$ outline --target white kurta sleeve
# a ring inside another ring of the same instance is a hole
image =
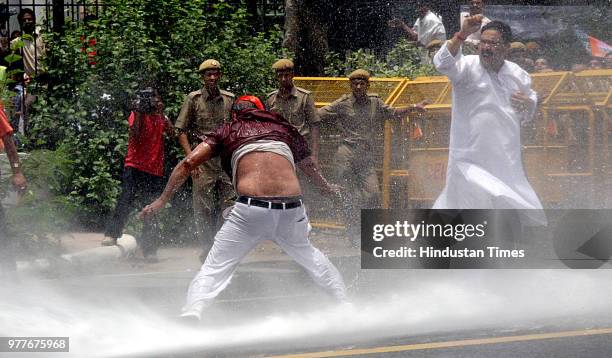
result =
[[[446,31],[444,26],[442,22],[439,22],[435,27],[433,30],[432,37],[432,38],[437,39],[441,41],[446,41]]]
[[[515,81],[518,86],[518,89],[529,97],[530,100],[528,104],[527,110],[520,115],[521,124],[522,123],[530,122],[532,120],[537,108],[537,94],[532,88],[532,81],[530,75],[526,72],[521,69],[519,73],[514,76],[508,77]]]
[[[446,42],[435,55],[433,61],[434,65],[439,72],[449,77],[452,82],[457,82],[461,81],[467,72],[466,64],[463,57],[461,47],[454,58],[448,49],[448,42]]]

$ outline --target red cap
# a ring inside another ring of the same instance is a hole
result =
[[[245,101],[253,103],[256,107],[257,108],[261,110],[265,110],[265,106],[264,105],[258,97],[251,95],[244,95],[240,97],[235,101],[238,102]]]

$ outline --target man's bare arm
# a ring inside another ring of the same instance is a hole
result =
[[[178,141],[181,147],[184,151],[186,156],[190,154],[192,152],[188,137],[186,133],[181,131],[178,135]]]
[[[142,128],[143,116],[142,112],[134,111],[134,120],[132,124],[129,128],[129,135],[131,138],[138,139],[140,135]]]
[[[172,137],[174,137],[175,133],[175,132],[173,124],[168,117],[164,116],[165,122],[165,126],[164,130],[167,136]]]
[[[298,163],[297,162],[297,166],[321,189],[323,193],[328,194],[339,194],[339,187],[335,185],[330,184],[322,175],[320,171],[313,161],[311,157],[308,157]]]
[[[319,140],[320,138],[319,124],[314,122],[311,126],[311,152],[312,152],[311,156],[315,165],[318,167]]]
[[[460,31],[447,41],[447,47],[452,56],[455,57],[457,54],[461,46],[461,43],[469,36],[473,33],[479,31],[483,20],[483,15],[473,15],[465,18],[462,24]]]
[[[426,106],[431,103],[428,99],[425,99],[425,100],[407,107],[403,107],[397,108],[395,109],[395,113],[396,117],[402,118],[411,113],[416,112],[425,112],[427,111]]]
[[[176,192],[182,186],[193,170],[199,167],[203,163],[210,159],[212,152],[212,148],[206,143],[204,142],[199,145],[184,159],[175,167],[162,194],[152,203],[148,205],[140,212],[139,216],[142,218],[155,213],[163,208]]]
[[[418,37],[418,35],[416,31],[415,31],[410,27],[403,21],[400,19],[394,18],[388,22],[388,25],[393,28],[401,28],[407,36],[411,41],[417,41]]]
[[[9,161],[13,174],[11,181],[14,187],[18,192],[23,193],[27,188],[27,182],[22,172],[21,167],[20,161],[17,150],[16,146],[13,139],[12,133],[6,135],[2,138]]]

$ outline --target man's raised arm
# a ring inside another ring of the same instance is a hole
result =
[[[465,41],[471,34],[476,32],[480,30],[483,19],[483,15],[473,15],[473,16],[466,17],[461,25],[461,30],[457,33],[450,39],[447,42],[447,46],[449,51],[454,58],[456,56],[461,46],[461,43]]]
[[[462,77],[465,67],[459,59],[461,58],[460,53],[461,45],[467,38],[471,34],[479,30],[482,22],[482,15],[475,15],[469,17],[464,20],[460,32],[458,32],[442,46],[435,55],[433,61],[436,68],[439,72],[449,77],[450,81],[459,81]]]
[[[313,161],[310,156],[297,163],[297,166],[320,188],[323,193],[328,194],[339,194],[340,187],[336,185],[330,184],[322,175],[320,171]]]
[[[212,149],[206,142],[202,142],[185,158],[175,167],[162,194],[152,203],[148,205],[140,212],[139,216],[142,218],[155,213],[164,207],[178,189],[182,186],[193,170],[195,170],[203,163],[210,159],[212,155]]]

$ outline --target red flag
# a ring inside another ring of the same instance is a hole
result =
[[[612,46],[611,46],[606,43],[591,36],[588,36],[588,38],[591,50],[591,55],[594,57],[605,57],[608,53],[612,52]]]
[[[411,136],[413,140],[418,140],[422,138],[423,137],[423,133],[421,128],[418,123],[414,122],[414,127],[412,131],[412,136]]]

